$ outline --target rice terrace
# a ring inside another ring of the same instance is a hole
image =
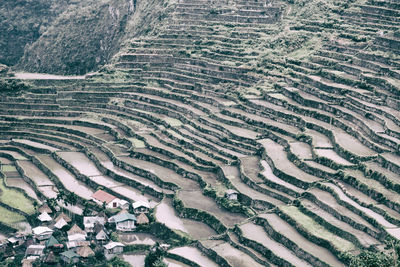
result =
[[[0,266],[205,266],[257,267],[264,266],[400,266],[400,2],[396,0],[62,0],[2,0],[0,6]]]

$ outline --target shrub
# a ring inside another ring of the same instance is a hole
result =
[[[3,92],[9,92],[16,93],[22,90],[26,90],[29,89],[30,86],[27,84],[23,82],[17,81],[19,80],[9,79],[0,79],[0,93]]]
[[[381,252],[372,252],[367,250],[363,250],[360,254],[351,258],[349,266],[352,267],[391,267],[398,266],[398,264],[395,264],[394,258],[389,255],[385,254]]]

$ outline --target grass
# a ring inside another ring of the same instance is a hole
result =
[[[16,172],[17,170],[15,166],[13,165],[1,165],[1,171],[6,172]]]
[[[355,246],[350,242],[339,237],[322,226],[308,216],[302,213],[297,207],[293,206],[284,206],[279,208],[292,218],[309,232],[315,236],[326,240],[330,242],[339,250],[344,252],[354,250]]]
[[[182,126],[182,122],[180,120],[173,118],[165,118],[164,120],[173,127],[178,127]]]
[[[129,139],[132,143],[134,147],[134,148],[141,149],[139,148],[144,148],[146,147],[145,143],[141,140],[134,138],[129,138]]]
[[[11,189],[6,187],[4,184],[4,180],[0,178],[0,202],[1,202],[9,206],[30,214],[33,214],[35,210],[33,205],[31,201],[22,193],[16,190]],[[3,215],[0,216],[1,218]]]
[[[23,217],[23,216],[8,210],[2,207],[0,207],[0,214],[1,214],[0,218],[0,222],[1,222],[7,225],[13,226],[13,224],[23,221],[25,221],[25,217]]]

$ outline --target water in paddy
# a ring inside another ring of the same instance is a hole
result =
[[[67,170],[51,157],[51,156],[43,154],[44,155],[38,155],[37,158],[49,168],[61,181],[68,191],[75,192],[79,196],[88,200],[93,193],[93,191],[86,186],[86,185],[79,181]]]
[[[144,267],[145,265],[145,259],[146,255],[144,254],[123,254],[122,257],[122,259],[130,264],[134,267]]]
[[[158,222],[164,223],[167,227],[187,233],[194,238],[198,239],[202,238],[206,238],[216,234],[215,231],[205,224],[194,220],[179,218],[176,214],[175,210],[172,206],[171,200],[165,198],[156,208],[155,215]]]
[[[168,251],[169,253],[176,254],[185,258],[189,259],[194,262],[200,265],[200,266],[209,267],[218,267],[218,265],[206,256],[199,250],[197,248],[185,246],[186,247],[180,247],[172,249]]]
[[[191,266],[183,263],[170,258],[164,258],[163,261],[168,267],[189,267]]]
[[[257,242],[261,244],[272,251],[276,255],[282,258],[291,263],[295,266],[312,266],[303,260],[298,258],[293,252],[281,244],[270,238],[261,226],[258,226],[252,223],[247,223],[239,227],[243,232],[244,236]]]
[[[136,244],[153,245],[157,243],[155,242],[160,242],[161,240],[150,234],[142,233],[121,233],[120,235],[119,233],[119,238],[123,244],[131,245]]]

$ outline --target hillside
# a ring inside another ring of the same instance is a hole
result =
[[[398,266],[400,218],[400,4],[390,0],[290,0],[284,1],[236,0],[166,1],[107,1],[75,4],[80,8],[68,7],[34,43],[26,48],[24,56],[15,69],[62,74],[83,74],[96,70],[84,79],[42,79],[25,81],[16,94],[2,92],[0,110],[0,161],[5,182],[27,196],[25,200],[44,202],[63,194],[76,194],[75,209],[98,211],[103,208],[91,200],[91,196],[98,188],[130,203],[145,201],[150,205],[149,226],[139,226],[137,231],[149,235],[152,240],[170,245],[163,251],[149,252],[148,244],[130,242],[124,233],[118,233],[125,246],[123,259],[146,254],[165,263],[196,266]],[[28,220],[29,216],[7,202],[1,206],[20,217],[1,221],[0,226],[19,228],[10,222]],[[110,216],[118,211],[108,208]]]
[[[45,0],[30,1],[24,0],[0,1],[0,64],[5,64],[9,66],[15,65],[20,59],[24,53],[25,46],[34,43],[59,14],[60,14],[74,1],[64,0],[57,1]]]

